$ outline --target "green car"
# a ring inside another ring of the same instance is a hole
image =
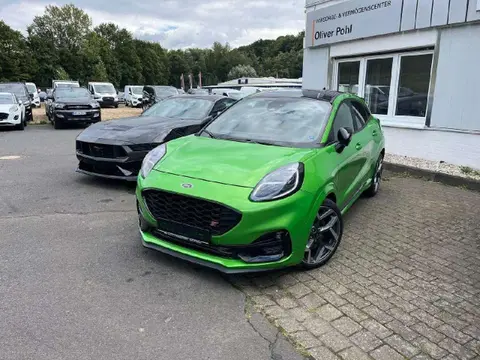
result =
[[[311,269],[325,264],[335,252],[341,241],[344,227],[342,216],[362,194],[373,196],[379,191],[384,153],[384,136],[378,119],[371,115],[363,99],[351,94],[330,91],[292,90],[262,92],[243,99],[221,114],[196,134],[173,140],[158,146],[145,157],[138,178],[136,193],[139,223],[143,246],[228,273],[268,270],[301,264],[304,268]]]

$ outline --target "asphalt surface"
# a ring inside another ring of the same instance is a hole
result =
[[[0,359],[12,360],[43,359],[208,359],[215,360],[256,359],[302,359],[275,329],[258,315],[247,321],[244,296],[219,274],[143,248],[140,243],[137,227],[133,187],[117,182],[101,181],[75,173],[75,137],[83,129],[53,130],[51,126],[30,126],[24,131],[0,131]]]

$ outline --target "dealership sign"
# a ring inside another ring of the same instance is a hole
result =
[[[351,40],[368,37],[392,33],[400,31],[400,27],[402,8],[402,1],[398,0],[381,1],[369,0],[351,0],[334,5],[321,8],[307,13],[306,35],[307,39],[306,43],[307,47],[317,46]]]

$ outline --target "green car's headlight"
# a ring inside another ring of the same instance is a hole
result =
[[[300,189],[303,183],[304,167],[302,163],[293,163],[275,170],[264,177],[257,185],[250,195],[250,200],[255,202],[268,201],[284,198],[291,195]]]
[[[146,178],[153,168],[164,156],[166,152],[166,146],[165,144],[161,144],[161,145],[155,148],[148,153],[143,160],[141,168],[140,173],[143,178]]]

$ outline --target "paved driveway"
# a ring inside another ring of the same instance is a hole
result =
[[[54,131],[50,126],[29,127],[24,131],[0,131],[0,360],[183,359],[188,360],[301,359],[279,333],[256,313],[248,320],[245,313],[245,297],[218,274],[144,249],[138,237],[133,188],[110,182],[97,181],[75,173],[74,139],[79,130]]]
[[[346,226],[342,244],[328,265],[310,272],[285,272],[231,279],[252,297],[257,307],[286,332],[300,345],[308,349],[318,359],[326,360],[335,359],[356,360],[371,359],[382,360],[411,359],[480,359],[480,194],[417,179],[388,176],[380,192],[375,199],[361,199],[351,210],[345,220]]]

